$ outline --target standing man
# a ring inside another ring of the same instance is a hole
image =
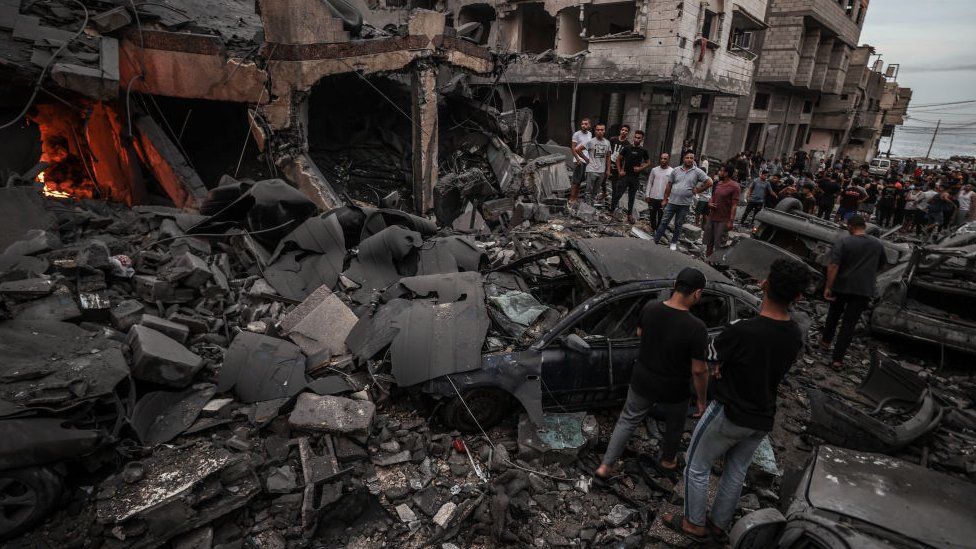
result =
[[[829,220],[834,208],[837,197],[842,188],[841,181],[826,173],[818,182],[820,193],[818,200],[818,211],[817,216],[825,220]]]
[[[716,365],[714,398],[697,424],[688,448],[685,475],[684,516],[666,515],[662,517],[665,525],[695,541],[704,542],[709,535],[721,538],[730,527],[748,468],[761,441],[772,431],[776,410],[777,388],[801,351],[803,338],[802,331],[790,314],[789,305],[801,296],[808,283],[807,267],[793,260],[778,259],[771,264],[768,278],[761,283],[763,299],[759,316],[738,322],[725,329],[709,346],[707,361]],[[712,466],[720,457],[724,457],[724,465],[710,513],[708,509],[708,487]]]
[[[875,237],[865,234],[866,221],[861,215],[854,215],[847,220],[848,235],[835,243],[830,255],[823,297],[830,302],[822,335],[821,348],[826,352],[830,347],[840,322],[840,329],[832,352],[832,367],[838,371],[842,369],[846,352],[853,338],[857,323],[876,291],[876,276],[886,260],[883,244]]]
[[[648,178],[645,190],[645,199],[649,208],[649,215],[651,227],[656,231],[660,223],[663,212],[663,202],[665,190],[674,168],[669,166],[670,154],[665,152],[660,154],[659,161],[659,165],[652,169]]]
[[[768,180],[768,171],[762,171],[758,178],[754,179],[746,189],[745,198],[747,205],[740,221],[740,225],[746,226],[746,221],[750,213],[752,213],[752,221],[754,224],[756,214],[764,208],[767,194],[772,194],[775,199],[775,194]]]
[[[634,224],[633,211],[634,201],[639,184],[639,174],[650,165],[649,152],[643,147],[644,131],[638,130],[634,134],[633,143],[625,146],[620,152],[616,160],[615,166],[618,177],[618,183],[614,185],[610,211],[614,213],[625,190],[628,195],[627,217],[628,223]]]
[[[654,243],[659,243],[672,219],[674,219],[674,229],[672,235],[670,247],[672,251],[676,250],[684,221],[694,200],[694,195],[711,187],[713,183],[706,173],[696,166],[694,152],[686,152],[683,156],[683,165],[671,172],[662,203],[665,209],[662,220],[654,234]]]
[[[609,160],[610,154],[610,142],[604,138],[605,130],[605,124],[599,123],[594,127],[594,137],[576,149],[577,154],[586,153],[588,160],[586,165],[583,191],[585,195],[585,202],[593,205],[597,192],[609,174],[610,164]]]
[[[958,204],[958,208],[955,223],[957,225],[961,225],[966,223],[970,217],[973,194],[972,185],[968,183],[963,185],[957,197]]]
[[[877,204],[877,221],[880,226],[884,228],[891,226],[895,209],[897,197],[897,190],[894,183],[889,181],[882,189]]]
[[[578,201],[580,188],[581,184],[585,177],[585,169],[588,162],[588,158],[585,151],[577,152],[578,148],[584,146],[592,138],[591,127],[591,121],[587,118],[583,118],[580,122],[580,129],[575,132],[572,136],[572,143],[571,147],[574,158],[574,168],[570,196],[570,203],[574,203]]]
[[[868,195],[864,189],[852,183],[842,190],[840,197],[839,206],[837,212],[837,221],[846,221],[858,214],[859,205],[867,199]]]
[[[703,238],[706,246],[706,258],[711,256],[716,245],[721,245],[727,232],[732,229],[734,217],[739,200],[740,188],[738,183],[730,177],[731,168],[723,165],[719,168],[718,175],[719,180],[714,189],[708,207],[709,212],[704,230]]]
[[[629,145],[628,137],[630,132],[630,126],[626,124],[622,124],[618,131],[618,136],[609,138],[610,146],[610,165],[609,176],[604,181],[601,187],[601,194],[597,198],[598,202],[603,203],[607,195],[607,183],[610,183],[611,194],[614,191],[617,181],[620,177],[616,168],[616,164],[620,153],[625,146]]]
[[[689,404],[689,384],[693,382],[700,412],[704,410],[707,397],[708,369],[704,360],[707,341],[707,325],[688,311],[699,301],[706,282],[704,273],[688,266],[678,273],[671,297],[665,301],[652,301],[643,307],[637,332],[640,339],[640,358],[634,368],[626,401],[614,429],[601,464],[594,474],[600,478],[607,478],[613,474],[613,466],[624,450],[633,432],[643,421],[655,403],[665,414],[665,430],[661,444],[661,454],[654,466],[665,473],[678,471],[677,453]]]

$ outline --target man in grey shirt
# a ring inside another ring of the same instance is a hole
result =
[[[832,367],[836,370],[842,369],[845,354],[853,338],[857,322],[875,294],[877,273],[886,262],[885,248],[877,238],[866,234],[866,221],[861,215],[854,215],[846,222],[850,235],[844,237],[834,244],[830,256],[823,297],[830,303],[823,331],[821,346],[824,351],[828,351],[839,323],[840,327],[832,354]]]
[[[654,242],[659,244],[673,218],[674,226],[670,248],[675,251],[681,234],[682,226],[697,193],[707,190],[712,186],[713,182],[704,171],[696,166],[694,152],[688,151],[683,156],[682,165],[672,171],[666,188],[663,202],[664,208],[663,216],[654,235]]]
[[[582,189],[585,194],[584,200],[592,205],[603,180],[609,175],[610,161],[610,142],[604,137],[606,126],[599,122],[594,129],[594,137],[576,148],[576,153],[580,154],[585,150],[587,159],[584,182]]]

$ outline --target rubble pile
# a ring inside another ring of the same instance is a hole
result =
[[[630,257],[658,249],[677,265],[702,252],[692,230],[680,255],[647,242],[649,226],[617,223],[600,209],[571,209],[557,196],[530,199],[542,186],[507,195],[483,192],[462,175],[443,180],[452,206],[440,223],[388,207],[351,204],[322,213],[284,181],[221,181],[197,214],[160,206],[126,207],[92,200],[53,201],[26,186],[3,189],[14,205],[31,207],[37,218],[7,241],[0,259],[5,386],[2,393],[3,468],[40,475],[78,471],[55,483],[65,494],[46,493],[38,512],[55,514],[14,543],[119,547],[245,547],[491,545],[531,546],[677,543],[654,517],[682,502],[677,480],[654,470],[647,459],[627,459],[624,473],[607,484],[590,476],[615,420],[615,408],[602,413],[542,378],[534,393],[501,368],[505,361],[555,330],[580,303],[628,279],[649,278]],[[758,455],[741,503],[743,511],[777,505],[783,472],[801,465],[820,442],[890,454],[965,478],[976,474],[976,423],[973,379],[923,362],[882,357],[865,346],[853,347],[855,368],[838,375],[810,348],[781,388],[782,418]],[[650,456],[658,446],[657,422],[649,421],[630,448]],[[747,290],[735,295],[755,301],[749,272],[726,271]],[[568,348],[588,349],[595,341],[575,334],[564,340]],[[822,305],[807,301],[798,306],[815,319],[823,318]],[[507,401],[500,405],[498,387],[510,389]]]

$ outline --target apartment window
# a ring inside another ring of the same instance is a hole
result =
[[[756,93],[754,100],[753,108],[757,110],[768,110],[770,101],[770,94],[766,93]]]
[[[589,39],[601,38],[608,39],[631,39],[639,37],[642,33],[636,31],[635,22],[637,15],[637,7],[634,1],[600,4],[588,4],[583,6],[584,12],[584,36]]]
[[[713,35],[719,26],[717,17],[715,13],[707,10],[706,9],[701,31],[702,37],[710,41],[714,41]]]
[[[736,5],[732,12],[732,19],[728,47],[728,51],[750,59],[754,60],[756,56],[754,50],[759,32],[766,28],[766,24],[760,19],[753,16]]]
[[[802,113],[806,114],[812,112],[813,105],[813,101],[807,100],[803,103]]]
[[[752,51],[753,45],[753,32],[739,29],[733,29],[730,38],[730,50],[735,50]]]
[[[844,0],[846,4],[845,9],[846,14],[849,18],[853,16],[855,4],[855,0]]]

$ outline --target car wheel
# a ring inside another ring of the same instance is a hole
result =
[[[487,430],[496,425],[513,412],[513,397],[503,390],[490,388],[476,388],[464,392],[463,399],[456,397],[449,401],[442,409],[441,416],[444,422],[453,428],[466,433],[480,433],[481,429]]]
[[[48,468],[40,467],[27,468],[0,472],[0,539],[7,539],[22,534],[41,521],[53,510],[60,498],[63,488],[60,477]]]

